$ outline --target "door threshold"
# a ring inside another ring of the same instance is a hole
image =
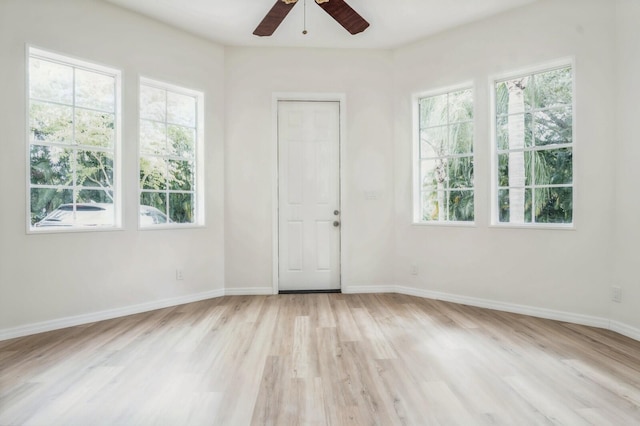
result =
[[[328,290],[281,290],[277,293],[280,294],[311,294],[320,293],[318,294],[336,293],[340,294],[341,293],[341,289],[330,289]]]

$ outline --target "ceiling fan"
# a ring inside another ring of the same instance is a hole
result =
[[[313,0],[324,10],[350,33],[355,34],[363,32],[370,24],[354,10],[343,0]],[[271,36],[298,1],[299,0],[277,0],[275,4],[263,19],[252,34],[259,36]]]

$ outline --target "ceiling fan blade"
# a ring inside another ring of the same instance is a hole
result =
[[[343,0],[316,0],[316,3],[348,31],[352,34],[356,34],[362,32],[371,25],[363,18]]]
[[[255,35],[260,36],[271,36],[291,10],[296,4],[297,0],[291,1],[277,0],[275,4],[252,33]]]

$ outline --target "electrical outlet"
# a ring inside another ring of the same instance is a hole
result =
[[[183,280],[183,270],[181,269],[176,269],[175,276],[176,276],[176,280]]]
[[[622,288],[617,286],[613,286],[612,288],[611,286],[611,299],[613,302],[620,303],[622,302]]]
[[[412,276],[413,275],[418,275],[419,273],[419,269],[417,265],[418,264],[411,264],[410,271]]]

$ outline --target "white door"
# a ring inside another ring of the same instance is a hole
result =
[[[279,217],[278,221],[279,291],[306,290],[336,290],[340,288],[340,126],[340,102],[324,102],[278,101]]]

